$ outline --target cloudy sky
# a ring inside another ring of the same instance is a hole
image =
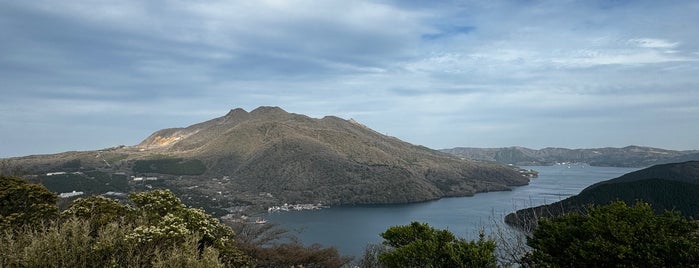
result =
[[[382,133],[431,148],[524,146],[532,148],[555,147],[581,148],[638,145],[675,149],[699,149],[699,1],[552,0],[472,1],[311,1],[281,0],[259,1],[50,1],[0,1],[0,157],[98,149],[124,144],[133,146],[159,128],[182,127],[223,115],[235,107],[251,110],[259,106],[279,106],[290,112],[319,117],[330,115],[354,119]]]

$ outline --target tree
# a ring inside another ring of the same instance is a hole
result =
[[[370,243],[366,245],[365,250],[362,256],[357,260],[356,265],[357,267],[368,268],[378,268],[382,265],[379,263],[378,256],[384,253],[387,249],[385,245],[381,244],[376,244]]]
[[[0,174],[3,174],[7,176],[20,176],[26,174],[26,173],[22,168],[22,167],[11,163],[8,159],[2,159],[4,160],[0,160]]]
[[[530,239],[526,242],[533,250],[524,257],[524,265],[548,267],[699,267],[699,240],[697,234],[699,225],[682,217],[676,212],[666,212],[662,214],[655,214],[648,203],[638,202],[632,206],[627,206],[624,202],[617,201],[605,206],[588,208],[587,214],[571,213],[551,219],[542,218]]]
[[[219,251],[219,257],[224,264],[235,267],[247,265],[249,261],[247,256],[235,247],[234,240],[234,234],[231,228],[221,223],[216,219],[205,213],[202,209],[188,208],[170,190],[154,190],[154,191],[132,194],[128,197],[134,202],[136,213],[147,224],[136,227],[133,233],[126,237],[137,243],[145,245],[154,244],[162,245],[167,243],[172,245],[182,242],[189,235],[195,234],[200,236],[199,245],[201,249],[212,246]]]
[[[305,246],[294,236],[290,234],[288,230],[280,228],[277,224],[272,223],[262,224],[254,224],[243,222],[226,222],[232,228],[236,234],[235,241],[237,247],[252,258],[253,267],[345,267],[351,260],[351,258],[341,256],[335,247],[323,247],[317,244]],[[284,240],[284,244],[280,242]]]
[[[57,196],[42,185],[28,183],[20,178],[4,176],[0,174],[0,227],[5,228],[14,228],[29,225],[37,225],[55,219],[58,215],[58,209],[56,204]]]
[[[186,207],[170,190],[156,190],[147,192],[136,193],[128,196],[135,206],[127,206],[111,199],[99,196],[92,196],[74,200],[69,208],[62,213],[65,219],[77,218],[90,223],[90,233],[93,237],[98,236],[100,230],[115,224],[120,228],[124,228],[128,231],[123,235],[123,239],[146,256],[157,251],[165,251],[179,250],[181,245],[193,237],[197,238],[198,248],[202,254],[209,248],[214,248],[223,264],[234,267],[243,266],[249,263],[248,257],[235,247],[234,240],[234,234],[231,228],[223,224],[200,209]]]
[[[66,218],[75,217],[80,219],[89,220],[91,227],[91,233],[94,234],[101,228],[110,223],[133,223],[136,217],[134,209],[129,206],[124,205],[112,199],[102,196],[91,196],[84,198],[79,198],[72,201],[68,209],[61,212],[62,217]]]
[[[435,229],[424,223],[413,222],[409,225],[391,227],[381,234],[384,239],[383,244],[389,248],[378,255],[379,263],[385,267],[497,267],[497,261],[494,254],[495,248],[495,241],[486,239],[482,233],[478,241],[469,241],[455,237],[450,231]]]

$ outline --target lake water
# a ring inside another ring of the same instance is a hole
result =
[[[522,208],[555,202],[578,193],[586,187],[597,182],[614,178],[637,169],[631,168],[593,167],[585,165],[557,165],[548,166],[522,167],[528,169],[533,169],[539,172],[539,177],[532,179],[529,185],[514,188],[513,191],[481,193],[471,197],[447,198],[421,203],[394,205],[335,207],[321,210],[268,213],[265,217],[269,222],[276,223],[283,228],[299,232],[296,234],[304,244],[318,243],[327,246],[336,246],[342,255],[361,256],[367,243],[381,243],[379,234],[391,226],[408,224],[412,221],[425,222],[436,228],[448,229],[457,235],[469,239],[476,239],[480,229],[490,230],[496,221],[500,224],[506,214]]]

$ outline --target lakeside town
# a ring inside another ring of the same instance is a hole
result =
[[[286,203],[280,206],[273,206],[268,208],[268,212],[292,211],[313,210],[317,210],[325,208],[329,208],[329,206],[326,206],[320,203],[314,204],[286,204]]]

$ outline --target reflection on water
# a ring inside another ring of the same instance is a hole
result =
[[[475,239],[480,229],[488,231],[495,221],[501,222],[504,215],[517,209],[554,202],[578,193],[586,187],[597,182],[614,178],[637,169],[628,168],[594,167],[583,165],[561,165],[557,166],[522,167],[539,171],[539,178],[533,178],[529,185],[515,188],[511,191],[484,193],[478,194],[473,197],[445,198],[440,200],[414,204],[369,206],[335,207],[327,209],[310,211],[278,212],[265,216],[268,221],[279,224],[283,228],[300,231],[299,238],[306,244],[319,243],[325,246],[336,246],[342,254],[358,256],[363,252],[364,246],[368,243],[377,243],[381,241],[379,234],[391,226],[408,224],[412,221],[426,222],[436,228],[448,229],[457,235],[469,239]]]

